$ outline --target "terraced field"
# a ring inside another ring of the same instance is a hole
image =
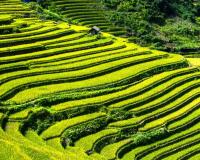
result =
[[[0,159],[5,160],[77,160],[113,160],[117,159],[126,160],[149,160],[153,159],[158,160],[164,159],[171,160],[196,160],[200,159],[200,130],[199,125],[200,115],[200,71],[198,67],[189,63],[183,56],[149,49],[130,43],[124,38],[120,38],[104,32],[101,37],[88,35],[89,28],[50,21],[43,21],[37,18],[34,13],[19,0],[0,0],[0,116],[1,120],[0,135]],[[90,1],[80,0],[73,1],[56,1],[57,5],[73,8],[66,10],[66,14],[83,15],[85,3]],[[84,20],[93,22],[92,17],[91,20]],[[87,12],[92,14],[92,10]]]
[[[84,25],[90,27],[94,26],[98,26],[101,29],[106,32],[108,32],[117,36],[125,36],[126,34],[126,30],[122,27],[118,27],[114,25],[106,19],[104,12],[101,5],[98,0],[61,0],[55,1],[53,0],[52,2],[53,6],[57,8],[58,12],[58,13],[75,22],[79,24],[80,25]]]

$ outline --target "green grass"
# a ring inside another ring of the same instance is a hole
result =
[[[40,34],[44,34],[49,32],[54,31],[58,29],[58,27],[54,27],[53,26],[49,27],[43,27],[43,28],[32,31],[25,32],[23,33],[24,32],[20,33],[15,33],[6,35],[2,35],[0,36],[1,40],[6,39],[8,40],[6,41],[14,41],[14,38],[18,38],[22,37],[24,38],[30,36],[38,35]],[[1,43],[3,44],[3,40]]]
[[[29,43],[34,42],[45,40],[51,38],[55,38],[60,35],[71,33],[74,31],[70,30],[62,29],[56,30],[53,28],[53,30],[54,31],[52,31],[45,33],[37,35],[30,35],[29,37],[29,34],[25,32],[25,35],[26,37],[15,38],[5,39],[0,40],[0,45],[1,47],[5,46],[9,46],[23,43],[25,44],[29,42]],[[51,30],[52,30],[52,28],[50,28]]]
[[[23,136],[17,129],[19,125],[16,123],[8,123],[6,128],[6,132],[5,132],[1,129],[0,128],[0,133],[1,141],[2,141],[1,145],[3,152],[0,152],[1,156],[6,159],[12,158],[15,159],[28,159],[26,160],[35,159],[49,159],[47,158],[56,159],[64,159],[65,156],[68,156],[72,158],[75,158],[75,155],[72,154],[73,156],[65,154],[64,152],[60,152],[50,147],[49,147],[44,143],[43,145],[35,143],[34,141],[30,141]]]
[[[130,160],[134,158],[134,156],[136,160],[138,159],[147,160],[151,159],[156,156],[156,152],[160,152],[159,150],[165,147],[169,146],[170,149],[171,144],[177,145],[179,141],[181,143],[183,139],[191,135],[193,134],[191,133],[199,132],[199,128],[200,129],[198,124],[196,124],[192,126],[188,126],[187,130],[185,130],[181,132],[174,134],[160,141],[155,142],[151,144],[146,145],[135,148],[130,151],[123,156],[122,160]],[[164,148],[163,150],[165,150]]]
[[[15,120],[19,119],[23,119],[27,118],[31,110],[32,112],[32,109],[31,108],[27,108],[27,109],[21,111],[11,115],[9,118],[10,119],[15,119]]]
[[[133,106],[131,111],[140,111],[140,109],[145,109],[148,107],[146,106],[139,107],[141,106],[137,105],[137,106],[134,104],[139,104],[139,102],[140,102],[155,96],[155,95],[163,95],[161,94],[166,92],[165,91],[171,88],[173,88],[177,89],[177,86],[181,86],[180,85],[185,83],[188,78],[190,81],[193,80],[191,77],[198,77],[199,75],[199,73],[197,72],[192,74],[188,74],[178,77],[174,78],[164,83],[162,83],[162,85],[155,86],[155,87],[141,95],[134,97],[134,99],[130,99],[122,101],[118,102],[120,103],[116,103],[112,105],[111,106],[111,107],[116,108],[123,107],[125,108],[132,105]],[[160,101],[160,103],[165,101],[162,100],[165,100],[169,98],[177,93],[175,89],[174,92],[170,92],[171,94],[166,96],[166,93],[164,96],[166,97],[162,98],[164,97],[161,98],[161,96],[152,104],[152,102],[148,103],[149,106],[158,104]],[[179,91],[181,91],[180,89]]]
[[[0,148],[1,150],[0,155],[2,160],[5,159],[17,159],[30,160],[31,158],[24,154],[17,145],[8,141],[6,141],[2,139],[0,141],[1,146],[0,144]]]
[[[95,143],[96,142],[102,138],[110,135],[117,134],[118,132],[118,130],[116,129],[105,129],[107,130],[103,130],[94,134],[90,135],[87,136],[82,138],[75,143],[75,146],[78,147],[82,148],[85,152],[89,150],[92,150],[93,148],[93,146]]]
[[[1,62],[3,63],[0,67],[0,71],[7,70],[14,68],[18,68],[18,66],[23,66],[27,68],[31,67],[32,64],[34,68],[34,65],[38,64],[47,63],[52,63],[49,65],[53,65],[52,62],[58,63],[59,64],[63,62],[64,63],[66,62],[63,60],[68,60],[66,61],[72,60],[75,58],[80,59],[85,57],[83,56],[89,56],[87,55],[96,56],[96,54],[100,54],[106,52],[110,53],[115,52],[117,52],[118,49],[124,51],[122,50],[126,50],[125,45],[123,44],[120,45],[115,43],[116,44],[106,46],[99,48],[94,48],[83,51],[79,51],[71,52],[63,54],[63,51],[62,50],[64,49],[58,50],[61,51],[57,53],[62,53],[62,54],[56,55],[50,55],[50,57],[40,58],[36,59],[32,59],[28,61],[24,62],[24,61],[14,63],[10,63],[8,64],[4,63],[7,61]],[[9,58],[11,62],[13,61],[15,62],[16,60],[16,59]],[[128,47],[127,50],[130,50]],[[52,52],[53,54],[55,53],[53,52]],[[18,60],[19,61],[20,61],[20,59]],[[49,51],[51,51],[50,49]],[[56,62],[57,61],[59,62]]]
[[[128,38],[120,38],[103,32],[99,38],[87,35],[89,28],[83,26],[71,25],[66,23],[40,19],[36,17],[36,12],[19,0],[6,0],[0,2],[0,47],[0,116],[1,120],[0,137],[0,159],[27,160],[111,160],[118,159],[125,160],[162,159],[174,159],[187,157],[198,156],[199,142],[199,101],[199,71],[197,59],[189,59],[191,66],[183,56],[149,49],[128,42]],[[97,25],[104,31],[117,35],[124,35],[127,31],[121,27],[116,27],[105,20],[100,8],[92,6],[98,2],[91,0],[61,0],[55,1],[55,5],[49,8],[61,7],[61,14],[66,16],[67,20],[87,26]],[[140,135],[145,135],[151,132],[151,129],[160,126],[166,127],[165,137],[160,140],[153,141],[144,145],[140,143],[146,140],[137,139]],[[30,17],[23,17],[25,13],[30,13]],[[181,41],[188,40],[178,36]],[[189,44],[191,48],[197,48]],[[134,135],[138,135],[135,140]],[[181,43],[179,46],[184,47]]]
[[[179,159],[183,158],[186,154],[189,154],[195,150],[199,150],[200,146],[200,144],[195,144],[197,145],[192,145],[191,147],[184,149],[169,156],[163,159],[166,159],[164,160],[171,159]]]
[[[11,56],[13,56],[19,54],[19,51],[21,54],[25,54],[27,52],[25,51],[36,50],[43,50],[44,48],[45,47],[41,44],[36,42],[36,43],[21,45],[9,47],[0,48],[0,57]]]
[[[47,145],[51,146],[56,149],[59,150],[64,151],[64,149],[62,145],[61,146],[61,141],[59,137],[57,138],[53,138],[46,141]]]
[[[136,74],[140,74],[141,66],[145,66],[145,63],[144,64],[134,65],[130,67],[125,68],[125,69],[121,69],[128,64],[130,65],[139,62],[143,62],[146,58],[149,62],[150,61],[156,58],[157,59],[163,56],[163,55],[149,55],[145,56],[141,56],[128,58],[107,63],[81,70],[69,72],[53,74],[53,75],[49,74],[18,79],[4,84],[0,87],[2,91],[0,95],[1,96],[3,96],[8,93],[15,88],[21,88],[26,85],[29,84],[38,82],[41,83],[41,82],[45,83],[47,87],[47,82],[53,80],[56,82],[60,79],[66,79],[66,81],[75,81],[76,79],[81,80],[81,78],[84,79],[89,79],[85,81],[94,81],[90,83],[82,83],[81,84],[82,86],[73,85],[73,86],[66,85],[66,83],[53,85],[51,90],[48,86],[47,90],[42,90],[44,91],[48,91],[44,94],[48,94],[51,93],[55,89],[58,91],[56,92],[60,91],[72,89],[71,87],[81,88],[83,87],[87,87],[88,84],[90,84],[90,86],[94,86],[101,85],[106,83],[110,83],[121,80],[128,77]],[[13,101],[24,102],[23,98],[16,95],[16,96],[11,99]],[[155,60],[155,61],[146,63],[147,65],[148,63],[152,64],[152,68],[156,65],[156,61],[161,61],[159,60]],[[27,96],[25,101],[26,101],[33,98],[31,98],[33,92],[31,90],[31,94],[30,96],[26,93]],[[127,70],[133,68],[138,68],[138,70],[133,70],[127,74]],[[177,63],[177,59],[173,58],[171,58],[172,64],[175,60]],[[40,96],[42,92],[39,92],[38,95],[33,95],[35,99],[35,96]],[[57,88],[57,85],[63,85],[62,89],[61,87]],[[150,71],[151,67],[146,67],[148,71],[149,69]],[[99,77],[95,78],[89,78],[98,76],[99,74]],[[106,78],[111,76],[115,78]],[[98,79],[103,79],[99,82]],[[19,94],[23,93],[24,92],[20,92]],[[121,75],[120,77],[116,75]],[[168,61],[166,65],[169,63]],[[33,88],[33,90],[35,89],[37,88]],[[120,69],[122,70],[116,70]]]
[[[0,15],[0,25],[9,24],[12,22],[13,18],[11,15]]]
[[[54,48],[63,47],[76,45],[76,44],[80,45],[86,43],[94,42],[98,40],[97,39],[95,36],[87,36],[89,37],[86,36],[77,40],[66,42],[58,43],[50,45],[45,46],[49,49],[52,48]]]
[[[68,86],[65,90],[74,89],[71,87],[76,86],[76,88],[80,88],[87,87],[86,85],[89,84],[91,85],[89,86],[98,85],[98,83],[102,84],[102,82],[106,83],[104,82],[114,81],[114,82],[119,79],[123,79],[123,75],[125,79],[127,76],[128,78],[128,74],[131,74],[136,75],[140,73],[140,70],[146,69],[144,68],[149,68],[149,64],[151,65],[152,63],[152,66],[158,62],[161,64],[164,61],[157,60],[154,62],[150,62],[146,63],[120,70],[114,73],[109,74],[102,77],[95,78],[93,82],[91,81],[94,79],[82,81],[76,83],[76,81],[73,86]],[[98,103],[104,101],[109,101],[109,99],[112,99],[120,96],[120,94],[111,94],[108,96],[101,96],[97,98],[91,98],[83,100],[75,101],[70,102],[58,105],[53,107],[53,109],[60,110],[75,106],[79,106],[94,103]],[[61,86],[62,84],[58,85],[49,86],[48,89],[53,91],[53,88],[57,86]],[[121,93],[125,95],[127,91],[125,91]],[[31,89],[31,93],[33,93],[33,90],[35,89]],[[62,89],[64,90],[64,89],[64,85]],[[120,76],[120,77],[118,76],[119,74]],[[45,88],[43,87],[42,87],[43,89]],[[59,87],[58,87],[56,88],[61,88]],[[133,86],[132,88],[134,88]],[[131,73],[132,72],[134,73]],[[67,106],[69,107],[66,107]]]
[[[200,59],[198,58],[187,58],[188,61],[194,66],[200,66]]]
[[[77,63],[74,59],[74,62],[69,62],[65,64],[59,65],[59,66],[51,64],[49,67],[45,66],[43,69],[41,65],[40,68],[34,68],[30,70],[18,71],[5,74],[4,74],[0,77],[1,81],[1,84],[17,78],[22,78],[26,76],[42,75],[43,74],[54,73],[70,71],[83,69],[102,64],[107,63],[118,60],[123,59],[130,58],[136,56],[148,54],[144,52],[139,53],[132,51],[134,52],[127,52],[111,55],[102,56],[95,58],[95,56],[92,60],[92,58],[86,58],[81,61],[77,61]],[[44,67],[44,65],[42,66]],[[37,67],[39,67],[38,65]]]
[[[102,156],[96,153],[94,153],[89,156],[95,160],[105,160],[107,159]]]
[[[42,28],[44,26],[41,24],[31,24],[31,25],[25,28],[22,28],[18,30],[21,32],[25,32],[34,31]]]
[[[64,47],[60,48],[54,48],[54,49],[37,52],[35,52],[28,54],[17,55],[14,57],[5,57],[1,58],[1,63],[10,62],[18,62],[18,61],[34,59],[40,58],[57,55],[65,53],[66,54],[70,52],[78,51],[81,50],[94,48],[104,46],[106,46],[113,43],[112,42],[110,39],[102,39],[96,42],[91,43],[90,45],[84,44],[73,46]],[[57,36],[60,34],[65,34],[70,31],[67,31],[63,29],[63,30],[54,31],[57,32],[57,33],[51,35],[53,36]],[[67,55],[70,57],[70,58],[77,57],[74,54],[70,56],[70,54]],[[45,39],[48,39],[48,35],[47,38],[45,35]],[[54,58],[56,57],[51,57]],[[56,34],[58,33],[58,35]],[[27,38],[29,38],[28,36]],[[59,58],[61,58],[60,56]],[[31,38],[30,39],[31,41]]]
[[[165,119],[170,117],[165,116],[173,112],[176,113],[175,111],[177,111],[180,107],[182,103],[184,104],[188,100],[192,99],[191,94],[195,97],[195,94],[199,95],[198,94],[198,87],[197,89],[193,89],[193,90],[183,95],[182,95],[177,99],[172,102],[174,103],[170,103],[152,112],[148,112],[147,114],[142,115],[138,117],[134,117],[130,119],[116,122],[112,123],[109,124],[109,126],[119,127],[123,127],[132,125],[136,125],[141,122],[144,124],[146,124],[147,125],[140,129],[142,130],[146,130],[149,129],[158,125],[160,125],[167,121],[167,119]],[[196,85],[199,83],[198,80],[196,82],[194,81],[187,83],[185,85],[186,88],[191,86],[192,85]],[[198,100],[194,102],[194,106],[197,102],[198,105],[199,100],[197,99]],[[164,118],[161,120],[157,118],[162,117]],[[183,112],[177,112],[180,114]],[[154,120],[157,120],[157,119],[159,120],[154,122]],[[193,106],[192,103],[191,105]],[[181,111],[183,111],[182,109]],[[150,123],[147,123],[148,122]]]
[[[192,102],[187,105],[186,105],[182,108],[177,111],[174,112],[164,117],[159,119],[159,118],[152,122],[147,124],[148,125],[145,125],[143,129],[146,130],[156,127],[165,123],[168,121],[170,121],[170,120],[182,115],[187,112],[194,107],[199,107],[200,98],[196,98],[196,99],[192,101]],[[192,94],[194,95],[198,92],[192,91],[194,92],[189,92],[188,95],[188,99],[191,95]],[[185,97],[181,97],[181,99],[182,101],[186,99]],[[178,103],[174,102],[174,103],[179,104],[181,104],[180,100]],[[198,88],[197,88],[196,91],[200,89]]]
[[[43,139],[47,139],[57,137],[61,135],[66,129],[75,125],[79,124],[95,119],[99,118],[103,116],[105,116],[105,114],[101,113],[93,113],[95,114],[90,114],[77,117],[70,119],[65,120],[58,122],[51,126],[41,134],[41,136]]]
[[[189,158],[189,160],[195,160],[200,158],[200,154],[198,152],[197,154]]]
[[[69,53],[61,55],[57,55],[45,58],[38,59],[36,62],[36,60],[32,60],[30,61],[30,65],[34,67],[36,66],[41,67],[66,64],[68,63],[81,61],[86,59],[95,58],[101,56],[107,55],[124,52],[134,50],[137,48],[129,47],[128,47],[123,44],[119,44],[113,43],[115,44],[89,49],[80,51],[76,51],[72,53]],[[145,49],[144,51],[146,51]],[[141,51],[142,53],[142,50]]]
[[[117,153],[119,150],[121,148],[126,145],[131,144],[129,143],[133,142],[131,138],[129,139],[121,140],[121,141],[108,145],[102,149],[100,154],[104,156],[105,157],[110,160],[111,159],[115,159],[117,157]]]
[[[177,121],[175,118],[175,121],[170,122],[169,120],[169,125],[167,126],[169,130],[172,130],[182,126],[188,123],[189,122],[190,122],[195,119],[199,117],[200,116],[199,113],[200,115],[199,110],[198,108],[192,112],[190,112],[190,114],[185,116],[185,117],[180,118],[182,117],[177,117]]]
[[[160,106],[164,106],[163,105],[168,103],[172,101],[171,100],[178,96],[184,91],[187,89],[187,86],[182,86],[186,83],[191,81],[195,78],[198,78],[198,71],[197,74],[191,74],[178,77],[180,78],[175,78],[171,81],[167,81],[174,85],[169,85],[166,89],[166,91],[163,90],[163,93],[167,93],[165,94],[160,96],[160,97],[153,100],[152,101],[140,106],[141,105],[136,106],[135,104],[134,106],[130,111],[137,115],[140,115],[149,111],[154,110]],[[165,84],[162,85],[165,87]]]
[[[174,144],[167,147],[165,147],[155,152],[154,153],[154,157],[157,157],[155,158],[160,159],[159,157],[163,154],[165,155],[166,153],[166,157],[167,155],[169,159],[170,158],[169,154],[174,152],[172,151],[175,151],[175,153],[183,148],[184,149],[183,147],[186,145],[189,145],[189,146],[186,147],[190,148],[191,145],[188,144],[191,143],[192,143],[199,140],[200,136],[200,134],[198,134],[194,136],[183,140],[180,142]],[[173,155],[172,157],[174,157]]]

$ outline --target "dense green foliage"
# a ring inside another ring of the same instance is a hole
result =
[[[67,21],[68,20],[61,15],[57,14],[57,10],[56,10],[55,6],[52,5],[50,1],[41,1],[41,3],[31,2],[26,5],[28,5],[30,9],[32,9],[36,11],[39,18],[42,19],[46,20],[51,19],[49,20],[59,21],[59,20],[63,21]]]
[[[109,9],[107,16],[109,20],[113,22],[117,25],[124,26],[128,31],[128,35],[132,36],[131,40],[138,43],[147,45],[151,45],[157,49],[183,52],[192,48],[197,50],[199,49],[199,45],[198,41],[200,33],[199,25],[195,24],[198,7],[199,6],[195,7],[193,0],[152,0],[146,0],[142,1],[136,0],[101,0],[105,7]]]
[[[108,20],[117,26],[124,28],[124,31],[120,30],[112,33],[117,35],[122,33],[128,36],[130,41],[146,46],[150,46],[153,48],[173,52],[177,52],[190,54],[196,52],[198,52],[200,44],[199,40],[200,36],[200,27],[199,20],[198,16],[200,11],[200,6],[198,2],[193,0],[184,0],[186,1],[178,0],[146,0],[142,1],[136,0],[99,0],[102,4],[100,8],[102,7],[104,15]],[[62,20],[70,22],[76,24],[82,21],[78,19],[73,20],[73,16],[67,15],[65,17],[65,12],[68,12],[65,7],[61,8],[58,1],[58,8],[54,0],[48,0],[46,1],[38,1],[39,5],[34,6],[35,2],[31,5],[39,14],[41,18],[45,19]],[[97,21],[96,25],[101,28],[101,22],[99,26]]]
[[[151,130],[147,132],[141,132],[141,133],[139,132],[135,135],[133,136],[133,140],[136,146],[144,144],[148,144],[154,141],[158,140],[162,138],[168,134],[164,128],[161,128],[157,129]]]
[[[102,0],[105,5],[110,8],[120,12],[143,12],[139,15],[144,17],[142,18],[151,22],[157,22],[164,21],[164,17],[165,18],[172,16],[177,16],[182,17],[185,19],[194,19],[195,10],[193,5],[193,1],[191,0],[187,0],[183,1],[179,0],[146,0],[142,1],[136,0],[123,0],[125,1],[117,0]]]

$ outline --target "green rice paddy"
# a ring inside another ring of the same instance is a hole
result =
[[[199,151],[200,141],[200,110],[200,74],[198,58],[185,58],[180,55],[153,50],[128,42],[126,38],[120,38],[115,35],[125,34],[121,28],[116,28],[105,21],[100,9],[93,7],[87,8],[88,5],[95,6],[99,2],[92,0],[63,0],[55,1],[55,5],[66,16],[78,21],[78,25],[70,25],[64,22],[56,23],[50,20],[42,20],[37,17],[37,13],[29,8],[19,0],[0,0],[0,7],[0,120],[1,124],[0,131],[0,160],[133,160],[183,160],[187,159],[196,160],[200,159]],[[98,24],[103,30],[101,37],[87,34],[92,24]]]

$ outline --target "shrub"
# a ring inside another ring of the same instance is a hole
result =
[[[51,113],[46,109],[40,109],[40,110],[36,112],[32,112],[32,110],[29,114],[29,117],[20,124],[20,129],[19,129],[22,133],[23,134],[25,133],[28,128],[30,128],[36,131],[38,132],[36,133],[40,133],[47,128],[55,121],[51,115]]]
[[[151,130],[147,132],[139,132],[135,135],[133,137],[134,144],[137,146],[149,144],[150,143],[160,139],[166,136],[167,134],[167,130],[164,128],[161,128],[157,129]]]
[[[94,133],[98,131],[107,125],[107,122],[106,117],[102,117],[104,118],[99,118],[82,124],[72,127],[66,130],[63,134],[61,138],[62,140],[62,144],[65,148],[68,144],[69,147],[69,145],[73,145],[73,142],[81,137],[85,136],[89,134]]]
[[[54,4],[49,2],[50,1],[46,1],[45,4],[41,3],[43,4],[39,4],[35,2],[32,2],[28,3],[28,5],[31,9],[36,11],[38,14],[39,18],[44,19],[44,20],[48,19],[56,21],[62,20],[60,21],[67,21],[67,19],[66,19],[61,15],[58,14],[56,9],[54,8],[56,8]]]
[[[109,110],[108,116],[110,121],[117,121],[127,119],[132,117],[132,114],[130,112],[122,110],[123,109],[115,109],[110,111]]]

